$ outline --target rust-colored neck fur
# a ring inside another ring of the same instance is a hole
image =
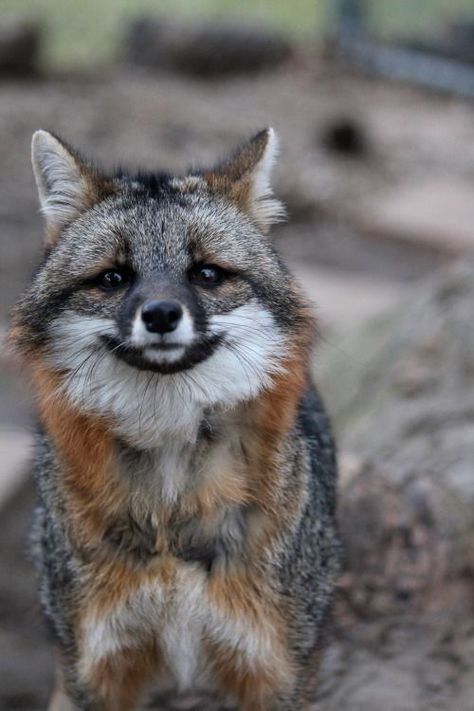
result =
[[[240,426],[245,462],[221,472],[218,476],[184,495],[179,503],[184,518],[193,515],[204,521],[224,507],[252,504],[255,515],[247,520],[245,566],[238,556],[231,565],[222,566],[206,579],[208,605],[230,618],[235,617],[257,636],[271,633],[273,653],[271,669],[254,662],[251,666],[245,665],[233,645],[222,640],[205,639],[205,648],[217,677],[225,690],[240,699],[243,708],[262,711],[267,708],[274,686],[286,684],[291,675],[291,661],[285,650],[286,633],[282,603],[274,599],[262,562],[262,554],[292,517],[301,497],[298,485],[285,481],[282,467],[285,457],[284,446],[294,427],[299,401],[306,384],[305,353],[302,348],[286,365],[286,370],[274,378],[273,386],[252,403],[241,408]],[[143,566],[109,553],[103,537],[128,512],[130,503],[126,477],[119,475],[113,422],[76,411],[61,393],[61,378],[38,362],[33,370],[41,420],[53,441],[61,466],[57,485],[62,489],[67,521],[74,544],[84,552],[87,562],[87,582],[76,619],[79,640],[87,626],[120,610],[147,581],[167,587],[176,579],[179,563],[167,546],[166,539],[176,520],[176,512],[169,512],[163,504],[157,515],[162,523],[156,541],[157,552],[164,552]],[[160,667],[161,652],[153,637],[132,651],[127,648],[90,666],[86,652],[83,672],[91,685],[107,702],[104,709],[126,709]],[[253,594],[257,586],[261,594]]]
[[[33,371],[39,402],[39,413],[44,426],[52,439],[61,464],[62,478],[58,483],[64,495],[69,524],[74,530],[74,541],[84,549],[96,549],[103,540],[106,532],[119,522],[128,521],[130,492],[125,477],[120,475],[113,423],[103,418],[77,411],[61,392],[61,377],[36,361]],[[278,503],[281,488],[279,459],[282,455],[282,443],[294,426],[299,399],[305,386],[304,356],[301,352],[285,364],[285,370],[274,378],[273,386],[252,403],[242,408],[241,420],[243,449],[246,456],[246,464],[224,469],[215,477],[187,491],[173,509],[164,505],[154,515],[161,523],[156,545],[162,552],[167,547],[163,532],[172,521],[194,517],[209,519],[221,508],[254,503],[261,512],[273,518],[280,515]]]

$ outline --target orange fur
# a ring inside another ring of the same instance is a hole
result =
[[[195,489],[185,494],[180,505],[182,512],[210,518],[222,507],[245,505],[253,500],[245,472],[240,470],[226,470],[219,470],[219,477],[207,480]]]
[[[167,530],[173,517],[199,516],[205,525],[223,507],[254,503],[257,512],[249,518],[247,550],[251,557],[245,568],[236,561],[213,571],[208,581],[209,603],[257,636],[270,636],[272,655],[264,664],[247,663],[238,650],[223,642],[208,642],[210,661],[223,687],[238,698],[246,709],[256,711],[267,709],[274,688],[284,688],[291,675],[291,664],[286,651],[284,612],[273,598],[259,565],[264,548],[271,544],[284,520],[291,516],[291,501],[281,495],[278,445],[293,427],[297,406],[306,378],[303,363],[304,347],[300,348],[285,365],[285,372],[275,377],[273,387],[255,403],[243,409],[246,435],[245,457],[238,470],[223,471],[184,496],[176,511],[163,507],[157,513],[161,524],[156,543],[160,555],[143,565],[137,565],[100,546],[107,527],[127,510],[127,489],[114,470],[113,436],[108,422],[76,412],[58,392],[60,378],[37,361],[34,370],[41,419],[54,441],[63,465],[64,477],[63,483],[70,524],[74,530],[75,540],[93,553],[88,559],[89,578],[77,616],[78,636],[80,640],[84,621],[108,616],[125,604],[147,582],[167,587],[172,585],[178,565],[185,565],[166,553],[169,548]],[[107,700],[106,709],[127,709],[148,679],[159,671],[159,653],[151,635],[149,641],[134,649],[126,649],[97,663],[88,673],[88,681]],[[298,492],[294,492],[294,501],[297,506]]]
[[[219,645],[210,645],[210,653],[213,658],[219,660],[215,667],[217,675],[224,689],[235,696],[241,704],[240,708],[244,711],[268,711],[270,704],[275,692],[275,676],[255,663],[252,669],[242,666],[238,653],[234,650],[224,649]]]
[[[95,668],[89,682],[103,701],[104,711],[128,711],[133,708],[143,691],[145,685],[152,680],[157,671],[160,657],[159,650],[153,639],[139,649],[125,649],[99,662]]]
[[[226,196],[242,208],[245,209],[250,201],[252,189],[252,173],[263,157],[268,144],[268,131],[262,131],[248,144],[243,148],[230,160],[213,170],[205,171],[203,176],[212,191]]]
[[[107,527],[124,504],[126,491],[114,472],[113,438],[107,423],[97,418],[77,412],[59,392],[60,381],[58,376],[39,363],[35,363],[34,379],[38,394],[40,418],[54,442],[63,467],[63,478],[60,484],[64,489],[70,524],[74,530],[75,540],[86,548],[92,548],[100,543]]]
[[[305,354],[308,345],[304,341],[284,364],[284,371],[274,377],[273,388],[265,392],[253,405],[249,414],[249,425],[246,440],[246,452],[249,463],[248,471],[251,478],[250,488],[258,510],[250,520],[248,540],[252,558],[259,559],[265,549],[278,539],[279,532],[287,521],[291,521],[296,509],[300,504],[302,481],[297,489],[293,483],[291,490],[287,487],[285,477],[281,472],[281,459],[285,459],[285,454],[281,450],[281,444],[294,426],[299,400],[306,385]]]

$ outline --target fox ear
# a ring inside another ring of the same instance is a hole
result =
[[[99,200],[100,182],[95,171],[80,159],[78,155],[52,134],[43,130],[39,130],[34,133],[32,140],[32,164],[40,200],[41,210],[46,219],[47,226],[48,242],[53,243],[59,235],[62,229],[70,223],[89,207]]]
[[[212,190],[225,195],[240,206],[253,220],[261,230],[266,233],[272,224],[284,219],[286,213],[283,204],[273,197],[270,179],[272,170],[278,151],[278,138],[273,128],[267,128],[260,132],[234,154],[234,156],[211,171],[206,172],[204,176]]]

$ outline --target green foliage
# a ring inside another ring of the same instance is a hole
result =
[[[49,38],[45,59],[49,66],[89,66],[108,61],[116,54],[125,21],[144,12],[156,14],[205,19],[235,18],[240,21],[255,22],[273,26],[291,36],[311,35],[322,26],[326,0],[198,0],[194,1],[188,0],[0,0],[0,14],[30,12],[45,19]]]
[[[379,35],[428,35],[440,32],[446,23],[453,22],[460,18],[471,17],[474,21],[474,0],[371,0],[371,25]]]
[[[325,32],[334,16],[335,0],[0,0],[0,17],[5,14],[32,13],[45,20],[48,40],[44,60],[51,67],[92,66],[109,61],[117,54],[125,20],[144,12],[202,19],[235,18],[240,21],[255,22],[272,26],[297,39],[319,37]],[[470,13],[474,16],[474,0],[366,0],[370,13],[370,24],[376,34],[434,33],[441,28],[443,22]]]

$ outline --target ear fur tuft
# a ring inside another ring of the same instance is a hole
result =
[[[286,212],[282,203],[274,197],[271,182],[271,174],[277,158],[279,150],[279,139],[273,128],[269,127],[265,132],[266,136],[266,144],[261,158],[254,168],[252,179],[251,199],[252,203],[251,207],[256,220],[264,231],[268,230],[271,224],[280,221],[286,217]]]
[[[275,131],[271,128],[267,128],[257,134],[246,144],[229,160],[204,175],[210,187],[216,191],[224,194],[235,202],[246,211],[263,232],[267,232],[272,224],[285,218],[286,212],[281,202],[274,197],[271,185],[271,173],[277,157],[279,141]]]
[[[97,178],[91,168],[82,161],[77,154],[52,134],[44,130],[39,130],[34,133],[32,140],[32,163],[42,212],[45,216],[48,230],[48,241],[53,241],[62,229],[74,220],[98,199]]]

